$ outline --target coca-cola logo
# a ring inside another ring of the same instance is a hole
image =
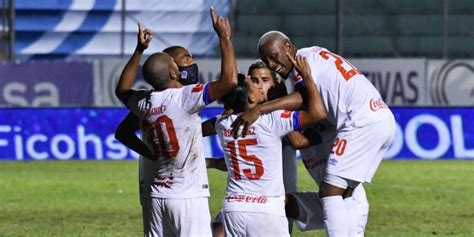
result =
[[[227,202],[238,202],[251,203],[255,203],[262,204],[267,203],[268,200],[267,197],[263,196],[255,196],[247,195],[231,194],[225,198]]]
[[[387,107],[383,100],[381,99],[383,98],[380,98],[376,99],[370,99],[369,104],[371,110],[375,112],[376,111],[380,109],[386,108]]]

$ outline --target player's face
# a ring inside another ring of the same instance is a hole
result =
[[[259,51],[261,60],[265,62],[269,67],[272,70],[278,73],[282,78],[286,79],[288,76],[293,66],[291,62],[286,55],[286,52],[289,52],[290,48],[290,44],[280,41],[270,41],[260,46]]]
[[[194,62],[192,56],[187,49],[180,49],[177,55],[173,58],[176,63],[179,67],[187,67],[193,64]]]
[[[260,103],[264,102],[264,96],[261,89],[254,83],[253,83],[251,79],[247,76],[245,80],[245,82],[247,85],[249,89],[249,93],[248,96],[251,101],[256,104],[260,104]]]
[[[265,102],[268,100],[267,94],[269,89],[273,86],[274,86],[274,81],[272,77],[271,72],[269,69],[265,68],[256,68],[258,69],[253,69],[250,73],[250,79],[252,82],[254,84],[259,88],[262,93]]]

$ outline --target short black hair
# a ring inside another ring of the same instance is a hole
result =
[[[248,97],[250,90],[248,86],[245,82],[245,75],[244,75],[240,73],[238,75],[238,83],[236,87],[235,87],[225,95],[221,97],[218,101],[219,103],[223,104],[225,109],[232,109],[234,113],[238,113],[243,112],[245,111],[248,105]]]
[[[176,55],[179,50],[187,50],[184,47],[175,45],[176,46],[171,46],[164,49],[163,52],[168,54],[169,55],[174,59],[177,55]]]

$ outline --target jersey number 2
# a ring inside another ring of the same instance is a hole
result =
[[[336,60],[334,61],[335,65],[337,69],[341,74],[346,81],[350,79],[355,75],[360,74],[360,72],[352,65],[339,55],[326,51],[325,52],[324,50],[320,52],[320,55],[323,59],[328,60],[330,56],[331,57]],[[345,63],[350,66],[350,70],[348,72],[341,64]]]
[[[164,155],[170,158],[176,157],[180,149],[175,130],[172,120],[168,116],[164,115],[159,117],[158,117],[154,123],[154,125],[146,120],[144,120],[144,127],[148,132],[148,143],[152,145],[154,154],[160,154],[160,152]]]
[[[247,168],[242,170],[244,175],[250,180],[256,180],[260,179],[264,172],[263,165],[262,161],[256,156],[247,154],[246,146],[257,145],[257,141],[254,137],[253,139],[247,139],[232,141],[227,143],[227,147],[230,149],[232,165],[234,172],[235,180],[239,180],[243,177],[241,177],[240,169],[237,157],[237,150],[239,151],[239,155],[243,160],[247,162],[252,163],[255,168],[254,174],[251,169]],[[237,143],[237,148],[236,145],[236,141]]]

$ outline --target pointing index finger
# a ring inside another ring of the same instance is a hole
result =
[[[138,28],[139,32],[142,32],[143,26],[141,22],[139,20],[138,23]]]
[[[294,65],[296,65],[296,62],[294,58],[287,52],[286,53],[286,54],[289,59],[292,63]]]
[[[214,8],[212,5],[210,8],[210,13],[212,22],[215,23],[216,21],[215,13]]]

